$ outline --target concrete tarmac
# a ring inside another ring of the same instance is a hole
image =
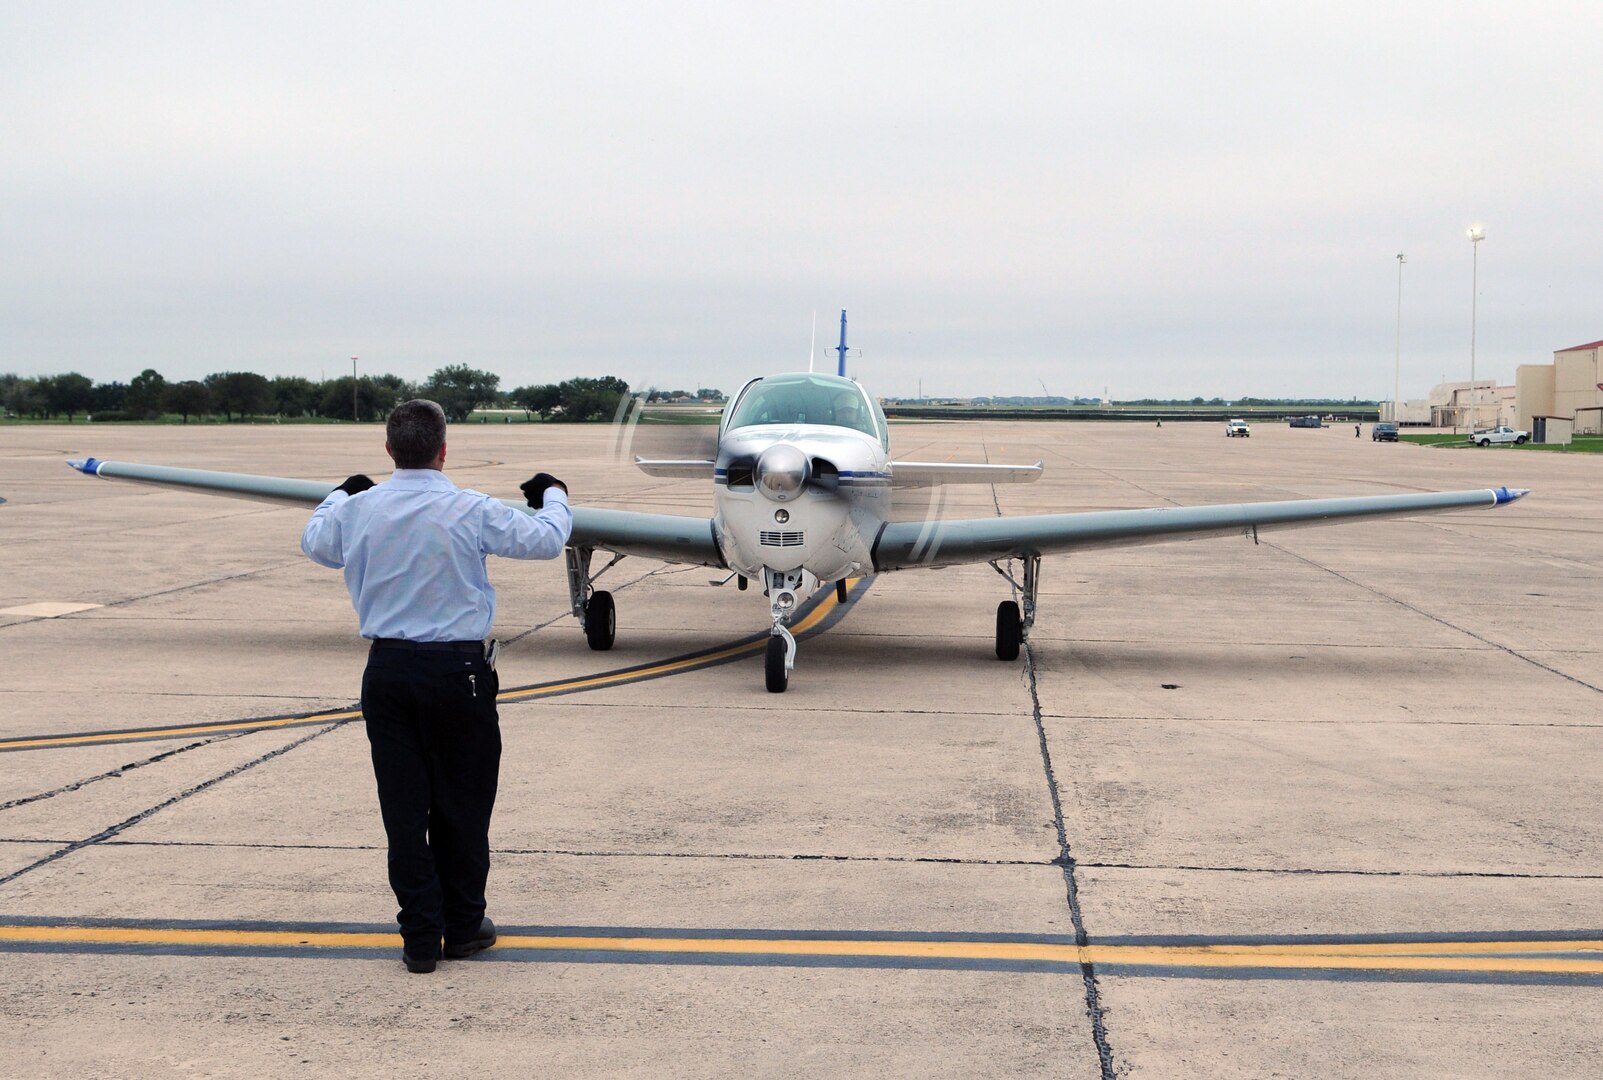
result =
[[[1010,589],[988,566],[885,575],[859,584],[845,606],[824,595],[786,695],[765,693],[760,654],[667,671],[658,662],[735,645],[767,626],[759,595],[708,586],[712,571],[625,559],[602,580],[618,598],[617,647],[592,653],[570,615],[561,564],[491,561],[499,596],[504,754],[489,898],[502,944],[424,977],[403,971],[357,694],[364,652],[340,577],[298,554],[305,512],[85,478],[61,464],[80,456],[331,480],[388,470],[378,426],[104,426],[0,426],[0,904],[0,1009],[9,1019],[2,1075],[502,1075],[1599,1076],[1603,1017],[1603,654],[1602,459],[1510,450],[1437,450],[1267,424],[1234,441],[1216,424],[905,424],[892,431],[906,459],[1046,463],[1039,484],[946,489],[946,513],[964,517],[1517,485],[1536,491],[1508,508],[1057,557],[1044,563],[1040,616],[1019,663],[993,659],[994,610]],[[708,514],[710,486],[646,477],[614,460],[606,427],[453,426],[447,472],[460,484],[506,497],[540,468],[563,477],[584,504]],[[575,689],[573,679],[636,666],[648,671]]]

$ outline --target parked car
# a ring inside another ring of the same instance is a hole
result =
[[[1398,442],[1399,430],[1397,424],[1389,422],[1377,422],[1372,426],[1371,433],[1372,441],[1385,441]]]
[[[1250,428],[1247,422],[1243,419],[1235,418],[1227,421],[1227,437],[1250,437]]]
[[[1289,427],[1302,428],[1321,428],[1324,426],[1319,416],[1315,415],[1307,415],[1309,416],[1293,417],[1289,419]]]
[[[1529,432],[1516,430],[1506,426],[1499,426],[1492,429],[1473,433],[1468,437],[1471,442],[1479,446],[1484,447],[1496,444],[1523,444],[1529,440]]]

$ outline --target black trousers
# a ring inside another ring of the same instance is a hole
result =
[[[437,956],[442,936],[447,944],[465,943],[475,937],[485,910],[485,888],[489,867],[488,829],[497,791],[501,742],[495,701],[499,680],[480,654],[375,648],[370,654],[362,685],[362,707],[388,846],[388,876],[399,905],[398,923],[407,950],[419,956]]]

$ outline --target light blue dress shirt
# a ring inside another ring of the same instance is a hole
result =
[[[530,515],[482,493],[457,487],[442,472],[431,469],[396,469],[390,479],[354,496],[335,490],[316,509],[302,534],[303,553],[319,564],[343,571],[364,639],[397,638],[420,642],[482,640],[488,636],[495,616],[495,591],[487,578],[486,557],[491,554],[518,559],[550,559],[561,553],[571,533],[572,515],[561,487],[547,488],[541,510]]]

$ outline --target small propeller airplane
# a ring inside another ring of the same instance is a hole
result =
[[[1507,505],[1529,491],[1506,488],[1182,507],[1071,512],[1029,516],[892,521],[891,496],[896,489],[954,484],[1026,483],[1039,479],[1043,465],[959,464],[891,460],[886,414],[857,381],[843,376],[801,371],[752,379],[736,394],[721,416],[714,457],[678,460],[633,459],[647,475],[712,481],[715,508],[711,518],[573,506],[573,530],[565,554],[571,606],[593,650],[611,649],[616,637],[616,607],[611,593],[594,588],[599,576],[627,555],[716,568],[738,575],[740,590],[756,580],[770,603],[771,630],[765,661],[766,688],[784,692],[796,660],[796,641],[786,627],[800,600],[830,582],[844,603],[847,579],[861,575],[987,562],[1016,588],[1021,599],[998,603],[994,652],[1000,660],[1015,661],[1036,617],[1042,557],[1053,554],[1236,534],[1256,540],[1258,531]],[[314,507],[336,486],[323,482],[90,459],[67,462],[88,475],[279,504]],[[596,551],[613,555],[598,571],[591,568]]]

